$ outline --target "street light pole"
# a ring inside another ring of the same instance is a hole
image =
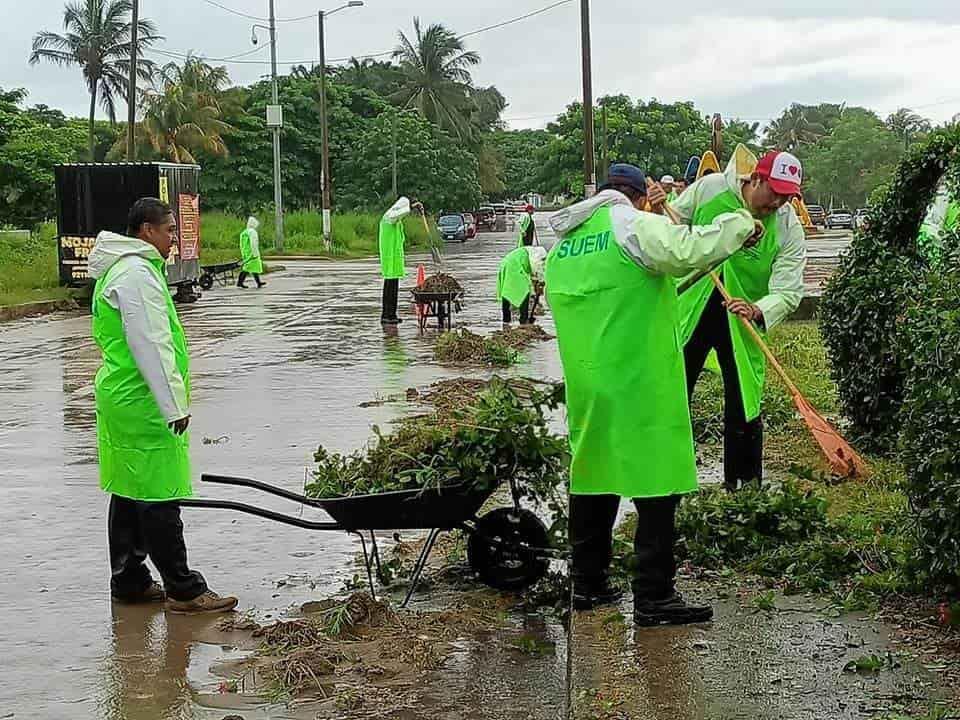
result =
[[[331,214],[332,206],[330,188],[329,149],[326,85],[325,48],[325,17],[343,9],[362,6],[364,0],[350,0],[349,2],[328,12],[322,10],[318,12],[318,32],[320,75],[320,87],[321,139],[321,196],[323,233],[325,246],[329,249],[331,242]]]
[[[280,163],[280,126],[272,127],[273,135],[274,192],[275,212],[275,246],[277,251],[282,252],[284,247],[283,209],[282,204],[282,193]],[[277,77],[276,28],[274,4],[274,0],[269,1],[269,11],[271,58],[272,100],[274,106],[279,105],[279,101]]]
[[[594,195],[596,191],[596,186],[593,109],[590,31],[590,19],[589,0],[581,0],[581,36],[582,58],[583,94],[584,139],[584,195],[588,198]]]
[[[398,172],[397,149],[397,113],[394,111],[392,115],[392,198],[395,203],[398,197]]]
[[[130,58],[128,100],[127,152],[127,160],[131,162],[136,160],[135,136],[136,98],[136,84],[138,37],[139,7],[139,0],[132,0],[132,12]],[[92,156],[91,163],[95,160]]]
[[[324,24],[325,14],[322,10],[318,12],[319,28],[320,97],[321,127],[322,138],[321,143],[322,160],[321,165],[322,227],[325,247],[329,250],[331,243],[331,209],[329,165],[328,121],[326,103],[326,78],[325,55]]]

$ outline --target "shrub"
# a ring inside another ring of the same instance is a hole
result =
[[[937,271],[928,274],[918,289],[916,301],[908,308],[902,328],[902,342],[911,352],[902,413],[902,452],[908,475],[908,492],[918,523],[916,559],[919,571],[932,581],[960,587],[960,250],[960,232],[953,232],[945,238],[944,247],[948,249]]]
[[[897,326],[911,293],[927,268],[916,242],[921,221],[941,179],[960,145],[960,126],[936,132],[927,143],[912,150],[899,166],[892,182],[878,194],[868,230],[856,235],[850,252],[842,258],[839,269],[828,284],[821,305],[821,326],[832,364],[832,372],[843,408],[866,449],[887,453],[895,448],[899,430],[899,413],[903,398],[905,375],[909,366],[909,348],[899,346]]]

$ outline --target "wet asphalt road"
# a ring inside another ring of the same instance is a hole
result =
[[[89,317],[53,315],[3,325],[0,355],[5,372],[0,377],[0,568],[6,581],[0,597],[0,665],[0,717],[68,719],[222,717],[190,706],[186,677],[196,688],[209,690],[216,682],[205,669],[219,653],[191,639],[211,622],[120,608],[111,610],[105,524],[107,497],[98,489],[92,380],[100,358],[90,338]],[[317,444],[348,452],[367,441],[372,424],[384,423],[407,409],[402,405],[360,408],[359,403],[466,373],[437,366],[431,359],[434,331],[420,338],[409,304],[401,305],[404,322],[396,333],[385,334],[378,321],[381,286],[375,260],[344,262],[287,262],[286,271],[270,275],[264,291],[216,287],[195,304],[179,307],[191,349],[193,393],[192,451],[197,496],[238,499],[297,514],[299,507],[279,499],[198,482],[200,472],[240,475],[300,490]],[[359,546],[351,536],[337,532],[314,533],[227,511],[183,509],[191,564],[204,573],[212,589],[241,596],[241,609],[255,608],[261,616],[275,615],[310,598],[336,591],[355,571],[352,563]],[[512,243],[510,235],[487,235],[445,250],[447,267],[470,292],[458,322],[484,332],[501,326],[495,295],[496,264]],[[532,364],[513,371],[560,376],[552,343],[528,352]],[[408,258],[408,270],[414,275],[417,262],[429,259]]]
[[[105,525],[107,498],[98,488],[92,382],[100,357],[90,338],[88,316],[55,315],[3,325],[0,351],[4,372],[0,378],[0,568],[6,581],[0,597],[0,665],[0,718],[110,719],[221,718],[225,711],[199,708],[191,702],[191,691],[213,692],[218,682],[206,669],[225,654],[219,647],[195,642],[216,619],[176,617],[151,610],[110,607]],[[472,372],[440,367],[431,360],[433,332],[419,337],[409,303],[401,306],[404,322],[395,333],[385,333],[379,324],[380,281],[375,260],[344,262],[286,262],[286,271],[271,275],[264,291],[216,287],[195,304],[179,307],[191,348],[194,396],[192,432],[194,471],[248,476],[300,491],[317,443],[345,452],[365,443],[372,425],[386,422],[408,409],[401,404],[360,408],[359,403]],[[355,539],[339,532],[313,533],[226,511],[184,509],[184,520],[191,563],[205,574],[213,590],[240,595],[242,609],[253,609],[261,617],[276,616],[308,599],[334,592],[354,573]],[[446,250],[447,267],[470,292],[457,324],[485,332],[501,326],[494,292],[497,263],[513,243],[511,235],[487,235]],[[301,509],[283,500],[196,482],[198,496],[237,499],[296,514]],[[529,352],[530,363],[511,372],[558,378],[560,371],[554,343],[545,343]],[[244,717],[284,717],[259,709]],[[544,245],[552,240],[539,218]],[[411,275],[418,260],[430,263],[426,257],[408,260]]]

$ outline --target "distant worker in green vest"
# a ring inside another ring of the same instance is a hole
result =
[[[405,235],[403,220],[413,209],[422,210],[422,205],[405,197],[400,197],[382,218],[379,225],[378,245],[383,281],[381,325],[397,325],[402,322],[397,313],[399,285],[399,280],[405,277],[405,259],[404,255]]]
[[[252,275],[259,289],[267,284],[261,280],[260,276],[263,272],[263,266],[260,254],[258,229],[259,221],[251,215],[248,219],[246,228],[240,233],[240,242],[242,265],[237,284],[240,288],[246,288],[245,282],[248,275]]]
[[[944,235],[953,231],[960,225],[960,201],[952,196],[947,181],[943,180],[938,186],[934,199],[929,206],[921,226],[917,241],[918,248],[931,264],[937,264],[942,256]]]
[[[528,222],[521,238],[522,245],[508,253],[500,264],[497,281],[497,298],[501,303],[502,323],[510,323],[512,319],[512,308],[519,308],[519,324],[532,324],[535,320],[531,305],[531,298],[536,296],[536,290],[542,286],[544,263],[547,254],[544,248],[534,245],[535,234],[533,222]]]
[[[106,231],[99,233],[89,259],[89,274],[96,281],[92,300],[92,334],[104,360],[96,376],[95,387],[100,485],[110,496],[108,532],[112,571],[111,590],[114,600],[125,603],[167,602],[170,611],[186,613],[224,612],[237,606],[237,598],[220,596],[209,590],[201,573],[189,569],[178,500],[192,495],[188,426],[190,422],[190,372],[186,340],[165,280],[165,262],[175,241],[177,225],[170,207],[156,198],[142,198],[129,211],[127,237]],[[145,562],[148,556],[163,580],[163,589],[154,581]]]
[[[671,207],[690,226],[710,225],[719,214],[746,209],[765,226],[764,238],[754,247],[734,254],[718,271],[733,300],[728,306],[708,276],[679,297],[681,342],[684,346],[688,390],[690,397],[711,350],[715,352],[724,383],[724,440],[723,463],[725,487],[734,491],[747,482],[762,482],[763,434],[761,408],[765,374],[765,356],[742,326],[737,315],[755,324],[761,332],[769,331],[788,317],[799,306],[804,294],[803,276],[806,259],[805,232],[789,200],[801,192],[802,167],[797,157],[785,152],[770,152],[759,161],[742,145],[738,147],[725,172],[706,175],[692,185]]]
[[[533,239],[529,245],[536,245],[536,229],[533,216],[535,211],[533,205],[528,204],[520,215],[517,220],[517,248],[522,247],[526,244],[525,239],[528,232],[532,230]]]
[[[712,618],[711,608],[689,604],[675,590],[674,517],[681,495],[697,491],[696,463],[685,383],[683,357],[677,339],[676,278],[723,261],[757,233],[756,224],[745,209],[717,215],[711,224],[690,228],[672,224],[662,216],[638,211],[646,203],[647,187],[644,173],[634,165],[611,164],[606,183],[595,196],[556,213],[549,220],[559,239],[548,255],[545,274],[547,299],[554,318],[564,377],[571,454],[569,520],[574,608],[583,610],[616,601],[619,594],[608,582],[613,533],[621,498],[632,499],[638,513],[632,564],[635,624],[641,625],[698,622]],[[659,203],[666,197],[659,189]]]
[[[671,203],[679,197],[676,188],[676,183],[674,177],[671,175],[663,175],[660,180],[660,185],[667,195],[667,202]]]

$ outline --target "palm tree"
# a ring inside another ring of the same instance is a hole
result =
[[[143,100],[143,119],[136,129],[136,143],[150,146],[154,154],[170,161],[191,163],[196,162],[195,151],[202,150],[212,155],[226,155],[228,151],[222,135],[235,129],[222,120],[221,96],[230,81],[227,72],[223,66],[213,67],[196,58],[188,56],[182,66],[172,62],[164,66],[159,73],[159,87],[147,93]],[[118,155],[126,149],[126,137],[121,137],[111,152]]]
[[[413,107],[430,122],[450,132],[459,139],[466,140],[470,134],[468,109],[472,78],[469,69],[481,62],[477,52],[466,51],[462,42],[450,30],[439,24],[434,24],[422,30],[419,18],[414,18],[415,39],[411,40],[403,32],[399,33],[400,44],[394,53],[404,77],[401,88],[393,97],[404,107]]]
[[[131,22],[132,4],[130,0],[74,0],[65,6],[63,24],[65,35],[44,31],[34,36],[29,63],[34,66],[43,59],[62,66],[80,66],[90,95],[89,116],[89,144],[90,160],[94,159],[95,138],[94,133],[95,113],[98,99],[112,122],[116,120],[115,104],[118,97],[133,102],[127,98],[131,48]],[[138,57],[142,58],[142,52],[160,38],[154,22],[142,18],[138,23]],[[137,59],[137,77],[145,83],[151,82],[155,68],[151,60]]]
[[[909,149],[911,136],[924,132],[928,132],[931,128],[930,121],[915,113],[911,110],[907,108],[901,108],[887,118],[886,123],[887,127],[899,138],[903,139],[904,143],[905,149]]]
[[[795,103],[783,113],[781,117],[771,122],[765,129],[765,143],[769,146],[775,147],[783,150],[794,151],[801,146],[815,143],[827,134],[826,128],[821,124],[811,119],[808,115],[808,108]]]

